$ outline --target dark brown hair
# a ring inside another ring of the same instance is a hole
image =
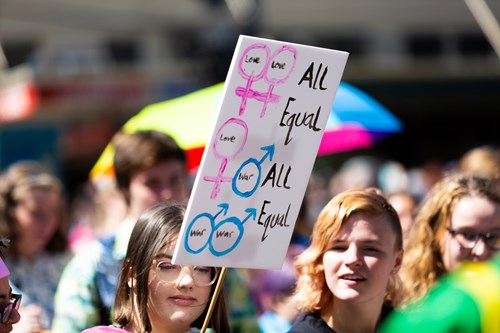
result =
[[[123,264],[117,290],[114,307],[114,322],[122,327],[130,323],[135,323],[138,333],[145,333],[151,331],[151,325],[147,311],[147,304],[149,292],[148,285],[148,278],[152,262],[156,254],[164,247],[166,242],[174,241],[179,234],[186,207],[180,204],[169,202],[164,202],[155,205],[145,211],[140,217],[135,225],[129,241],[126,258]],[[208,326],[218,333],[226,333],[230,332],[223,289],[217,300]],[[207,310],[206,308],[202,315],[191,324],[192,327],[202,327]],[[136,280],[135,284],[131,288],[128,283],[131,276]]]
[[[162,132],[151,130],[146,131],[140,131],[130,134],[124,132],[120,132],[115,135],[112,140],[112,145],[114,149],[114,161],[113,161],[115,177],[118,188],[124,193],[128,202],[129,199],[126,194],[129,186],[132,174],[142,169],[151,167],[161,162],[171,160],[177,160],[185,164],[186,160],[185,152],[179,147],[172,137]]]

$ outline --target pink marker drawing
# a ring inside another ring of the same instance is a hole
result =
[[[236,95],[242,98],[239,111],[239,115],[242,115],[245,111],[248,98],[259,100],[264,100],[266,95],[252,89],[252,83],[263,78],[269,63],[270,51],[267,45],[256,43],[247,48],[240,59],[238,66],[238,72],[247,82],[245,87],[237,87],[235,91]]]
[[[254,99],[264,103],[260,114],[260,118],[264,117],[269,103],[279,103],[281,96],[273,93],[274,87],[285,82],[293,71],[295,64],[297,55],[297,51],[294,47],[285,45],[281,47],[270,56],[270,51],[267,45],[261,44],[254,44],[247,48],[240,59],[238,69],[240,76],[247,80],[246,87],[237,87],[235,91],[236,95],[242,98],[239,111],[239,116],[244,113],[249,98]],[[252,84],[263,78],[269,85],[267,92],[262,92],[252,89]]]
[[[291,46],[284,45],[274,52],[268,65],[264,79],[269,85],[268,91],[265,95],[264,104],[260,115],[261,119],[266,113],[268,103],[274,101],[270,99],[274,96],[272,92],[275,86],[286,82],[293,71],[297,56],[297,50]]]
[[[248,126],[244,121],[234,118],[230,118],[220,127],[217,133],[217,136],[213,144],[213,151],[216,158],[221,160],[221,163],[218,172],[216,176],[203,176],[204,181],[214,182],[214,187],[209,198],[215,199],[220,191],[221,184],[225,182],[232,182],[233,178],[231,177],[224,177],[224,174],[228,161],[236,156],[242,150],[246,143],[248,135]]]

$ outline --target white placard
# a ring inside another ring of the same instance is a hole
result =
[[[225,83],[218,114],[202,159],[174,254],[174,263],[228,267],[278,269],[282,266],[317,153],[322,136],[348,56],[345,52],[240,35]]]

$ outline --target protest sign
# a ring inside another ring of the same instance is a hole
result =
[[[230,267],[280,269],[290,241],[323,133],[348,56],[345,52],[240,35],[222,94],[218,113],[198,171],[173,258],[174,263]]]

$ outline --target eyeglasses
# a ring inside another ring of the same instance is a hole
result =
[[[208,266],[186,266],[173,264],[170,260],[164,260],[162,261],[158,261],[156,265],[156,271],[160,279],[166,282],[174,282],[183,276],[183,272],[188,269],[191,276],[195,285],[200,287],[209,286],[213,284],[216,280],[220,271],[217,268]]]
[[[9,303],[4,304],[0,306],[0,323],[5,324],[8,322],[14,309],[17,310],[19,309],[22,297],[22,295],[18,294],[11,294],[11,299],[10,297]]]
[[[461,246],[465,248],[470,249],[474,248],[480,239],[482,239],[487,247],[492,250],[496,251],[500,250],[500,233],[478,233],[462,231],[455,230],[451,228],[447,228],[448,231],[452,236]]]

